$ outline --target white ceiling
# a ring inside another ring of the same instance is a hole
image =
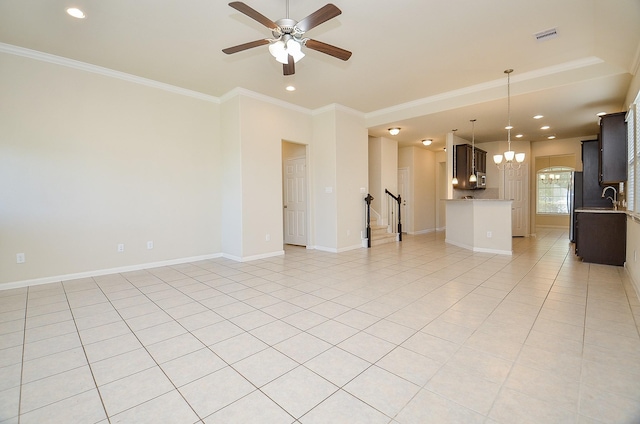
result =
[[[269,30],[229,6],[225,0],[1,0],[0,5],[0,41],[140,76],[219,97],[238,86],[312,110],[334,103],[365,113],[371,136],[388,135],[385,130],[393,125],[404,128],[397,138],[401,145],[416,144],[423,138],[434,138],[433,149],[442,148],[445,134],[456,127],[458,136],[469,139],[471,131],[470,119],[476,119],[476,142],[506,140],[507,96],[505,68],[514,68],[511,79],[513,132],[523,132],[525,140],[538,141],[553,133],[558,139],[589,136],[597,133],[595,112],[621,112],[632,76],[638,69],[640,50],[640,0],[421,0],[333,0],[343,14],[307,32],[307,36],[354,52],[347,62],[307,49],[293,76],[282,76],[282,68],[263,46],[228,56],[220,49],[271,36]],[[273,20],[285,17],[286,0],[245,0],[246,4]],[[290,0],[290,17],[299,20],[325,5],[327,0]],[[535,40],[534,33],[556,27],[559,37],[540,42]],[[64,11],[72,5],[83,9],[87,16],[83,21],[71,18]],[[292,93],[283,90],[290,83],[298,88]],[[538,122],[530,117],[539,113],[546,116]],[[546,133],[538,128],[544,124],[552,126]]]

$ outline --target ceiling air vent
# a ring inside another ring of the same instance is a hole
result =
[[[558,37],[558,33],[556,28],[552,28],[535,34],[534,35],[537,41],[543,41],[554,38]]]

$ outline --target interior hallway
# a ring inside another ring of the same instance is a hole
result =
[[[443,232],[404,237],[404,242],[336,254],[288,246],[284,256],[243,263],[222,259],[58,283],[0,291],[0,423],[343,423],[630,423],[640,421],[640,303],[623,268],[582,263],[575,258],[564,231],[539,229],[537,238],[514,239],[514,256],[479,254],[445,244]]]

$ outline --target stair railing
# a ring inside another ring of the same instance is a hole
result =
[[[389,216],[392,217],[395,210],[397,210],[397,225],[398,241],[402,241],[402,233],[401,210],[401,195],[399,194],[395,196],[385,188],[385,193],[397,203],[397,207],[393,207],[389,208]],[[390,217],[390,221],[393,225],[395,222]]]
[[[366,227],[367,247],[371,249],[371,227],[370,223],[371,211],[371,203],[374,199],[372,195],[368,193],[364,200],[366,203]]]

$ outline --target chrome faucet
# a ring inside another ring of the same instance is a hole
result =
[[[610,196],[607,197],[608,200],[609,198],[612,202],[614,211],[615,210],[617,210],[617,191],[615,187],[611,186],[607,186],[603,189],[601,197],[604,198],[605,194],[608,189],[612,189],[614,193],[613,198]]]

